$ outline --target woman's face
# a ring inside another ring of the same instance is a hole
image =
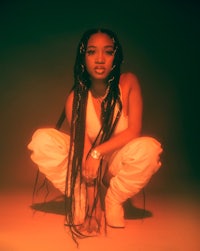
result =
[[[112,40],[107,34],[103,33],[96,33],[91,36],[88,41],[85,57],[85,60],[86,68],[91,78],[91,79],[98,80],[105,80],[109,74],[112,68],[114,57],[114,45]]]

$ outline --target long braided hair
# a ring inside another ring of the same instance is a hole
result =
[[[81,234],[74,223],[74,215],[75,205],[74,201],[75,195],[75,186],[78,182],[79,191],[81,195],[82,183],[83,183],[82,174],[82,159],[83,155],[85,131],[86,117],[86,111],[88,92],[91,85],[90,77],[85,66],[85,57],[88,41],[91,36],[99,32],[107,34],[112,39],[114,46],[114,57],[112,69],[107,78],[108,92],[101,105],[101,120],[102,126],[97,136],[92,145],[92,149],[97,144],[107,141],[111,136],[116,126],[122,110],[122,105],[119,88],[120,68],[123,58],[122,48],[115,33],[107,29],[90,29],[84,33],[78,45],[74,68],[74,84],[71,90],[74,92],[72,116],[70,132],[70,145],[68,163],[68,168],[66,180],[66,195],[69,199],[69,207],[66,219],[67,223],[71,230],[73,239],[76,241],[76,237],[82,238],[86,235]],[[97,193],[97,197],[99,194],[101,172],[102,170],[100,163],[97,179],[95,184]],[[95,208],[97,201],[95,197],[93,208]]]

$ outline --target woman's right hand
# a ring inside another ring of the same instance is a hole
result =
[[[92,233],[99,233],[100,231],[100,219],[98,219],[94,216],[87,216],[84,223],[81,228],[81,231],[85,231],[91,234]]]
[[[100,206],[98,205],[95,211],[95,212],[92,213],[92,215],[87,215],[83,224],[83,226],[82,224],[79,230],[82,232],[86,232],[85,231],[90,234],[95,234],[100,232],[101,223],[102,213]]]

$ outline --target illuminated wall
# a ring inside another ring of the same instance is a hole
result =
[[[199,172],[197,160],[198,153],[197,146],[198,129],[197,125],[197,85],[199,78],[197,78],[197,60],[199,53],[199,37],[197,33],[199,21],[197,14],[198,6],[191,1],[168,1],[164,3],[160,1],[150,1],[134,3],[116,0],[117,1],[100,1],[98,5],[93,2],[82,1],[69,4],[57,1],[55,3],[38,1],[32,3],[25,1],[20,4],[13,1],[1,3],[0,13],[1,25],[1,45],[0,49],[1,77],[1,101],[1,143],[1,186],[9,186],[13,184],[32,185],[36,167],[31,163],[26,147],[34,130],[39,127],[54,125],[63,107],[66,94],[73,82],[73,66],[76,47],[79,39],[83,32],[88,28],[101,26],[113,29],[118,35],[124,49],[125,60],[122,71],[130,70],[136,73],[141,83],[144,100],[144,133],[155,136],[163,142],[165,148],[163,177],[172,177],[180,173],[185,177],[199,177]]]

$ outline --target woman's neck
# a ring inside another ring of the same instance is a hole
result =
[[[102,81],[93,81],[90,88],[91,92],[94,97],[100,97],[105,95],[107,88],[107,84],[101,80]]]

